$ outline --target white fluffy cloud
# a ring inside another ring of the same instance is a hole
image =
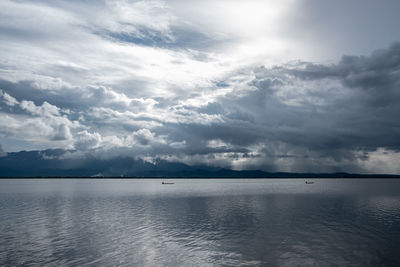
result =
[[[0,99],[1,97],[3,101],[6,105],[10,106],[14,106],[19,103],[15,98],[6,93],[1,90],[0,91]]]
[[[100,134],[96,132],[92,133],[91,133],[86,130],[83,131],[79,132],[78,132],[76,136],[76,141],[75,139],[74,147],[78,150],[86,150],[96,148],[101,144],[102,138]]]

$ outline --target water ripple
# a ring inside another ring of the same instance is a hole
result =
[[[322,180],[309,187],[300,180],[178,180],[174,186],[163,187],[159,180],[34,180],[16,181],[0,179],[0,266],[30,266],[206,266],[370,266],[400,266],[399,248],[400,230],[400,181],[360,180],[356,181]]]

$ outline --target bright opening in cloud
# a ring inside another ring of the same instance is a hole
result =
[[[234,1],[229,4],[225,2],[219,3],[221,6],[221,10],[224,10],[224,15],[223,19],[233,33],[231,34],[239,34],[248,37],[253,38],[258,35],[268,35],[276,33],[280,26],[279,22],[283,19],[282,16],[286,10],[290,7],[289,0],[277,1],[271,0],[273,1]],[[227,8],[222,8],[224,4]]]

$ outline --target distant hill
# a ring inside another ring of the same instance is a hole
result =
[[[53,150],[12,152],[0,158],[0,177],[93,177],[97,178],[106,177],[133,177],[185,178],[400,178],[400,175],[370,174],[326,173],[300,173],[278,172],[268,172],[257,170],[248,170],[238,171],[220,168],[205,166],[191,166],[180,163],[164,161],[159,159],[152,163],[139,159],[135,159],[128,157],[116,157],[109,159],[101,159],[88,155],[77,158],[64,156],[66,152],[75,152],[58,149]]]

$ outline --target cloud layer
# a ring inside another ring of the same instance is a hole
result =
[[[268,6],[276,12],[269,14],[255,12],[266,5],[262,0],[246,5],[233,1],[226,11],[217,10],[209,14],[211,19],[204,24],[205,9],[216,6],[208,0],[198,6],[199,14],[195,15],[192,7],[180,1],[99,1],[95,3],[57,2],[3,1],[0,5],[1,39],[0,50],[0,114],[0,156],[6,151],[53,148],[75,149],[63,157],[84,157],[88,155],[103,158],[121,155],[153,161],[158,158],[190,164],[204,164],[240,169],[260,169],[270,171],[311,171],[316,172],[339,171],[400,173],[399,115],[400,111],[400,43],[394,43],[386,49],[377,50],[366,56],[344,56],[335,63],[327,64],[296,60],[284,54],[301,53],[298,58],[311,58],[305,50],[292,49],[286,32],[291,21],[279,28],[268,28],[267,23],[279,23],[291,12],[289,1],[271,1]],[[245,24],[244,28],[236,27],[235,16]],[[255,11],[254,18],[240,12]]]

